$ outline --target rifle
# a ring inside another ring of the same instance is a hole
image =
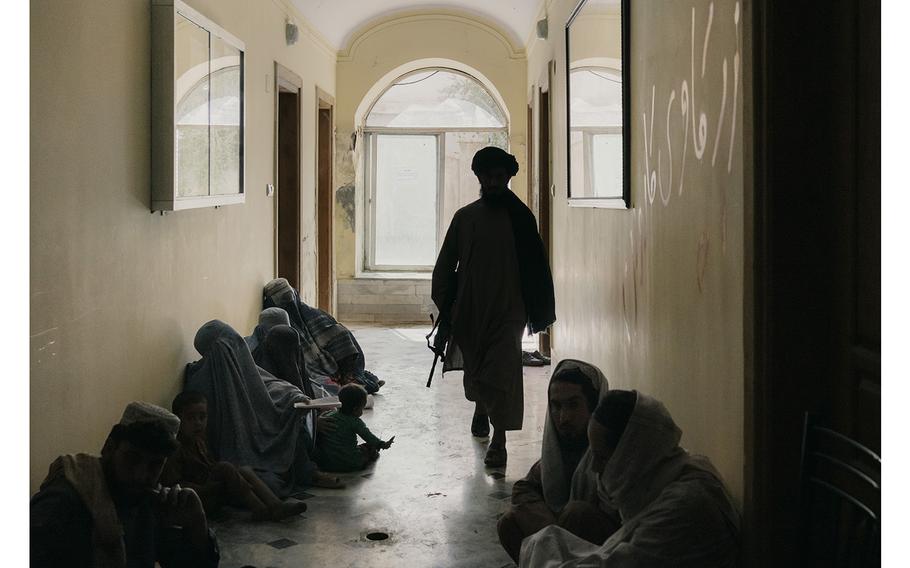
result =
[[[441,313],[439,318],[435,320],[432,314],[430,315],[433,326],[429,334],[426,334],[427,346],[434,354],[434,358],[427,382],[425,387],[430,388],[437,363],[441,358],[445,363],[445,350],[448,342],[450,331],[450,325],[448,321],[448,317]],[[432,343],[429,339],[433,337]],[[436,331],[435,338],[433,336]]]

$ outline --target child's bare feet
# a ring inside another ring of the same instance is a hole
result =
[[[270,518],[275,521],[278,521],[304,512],[308,509],[305,502],[283,502],[275,506],[270,509]]]
[[[252,511],[251,520],[254,522],[259,522],[269,520],[272,518],[271,511],[268,507],[263,506],[260,508],[258,508]]]

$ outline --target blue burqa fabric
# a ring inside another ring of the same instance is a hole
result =
[[[208,400],[208,447],[218,460],[252,467],[279,498],[294,495],[310,482],[315,466],[310,460],[311,438],[305,427],[302,413],[293,407],[295,402],[306,400],[304,393],[297,387],[257,367],[244,339],[223,321],[212,320],[200,328],[193,343],[203,359],[187,366],[186,389],[201,391]]]
[[[304,361],[308,372],[313,379],[318,381],[322,378],[330,378],[342,375],[349,376],[366,388],[367,392],[374,393],[379,389],[377,377],[365,369],[365,358],[362,349],[351,332],[326,312],[309,306],[300,300],[298,294],[283,277],[271,281],[263,288],[263,308],[278,307],[284,309],[290,317],[290,325],[300,333]]]
[[[290,320],[287,312],[281,308],[275,307],[271,307],[264,310],[260,313],[258,325],[255,327],[251,336],[245,337],[245,340],[251,353],[254,353],[257,348],[264,340],[269,331],[274,327],[280,325],[290,325]]]

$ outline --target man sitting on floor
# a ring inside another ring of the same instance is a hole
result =
[[[30,503],[30,563],[32,567],[113,568],[135,567],[152,568],[157,561],[163,568],[184,567],[216,567],[220,561],[217,543],[209,528],[201,502],[195,491],[178,486],[160,487],[158,480],[167,459],[177,448],[176,434],[179,428],[179,419],[165,409],[144,402],[133,402],[127,406],[119,423],[112,428],[99,457],[83,454],[61,456],[52,463],[47,477]]]
[[[728,568],[738,565],[739,541],[739,516],[718,473],[704,456],[691,455],[679,445],[681,431],[660,401],[634,391],[613,390],[597,407],[588,429],[593,471],[599,475],[598,492],[606,506],[615,507],[621,515],[623,525],[601,545],[581,538],[559,527],[550,525],[523,541],[520,558],[522,568],[563,568],[585,566],[711,568]]]
[[[497,528],[501,544],[517,563],[522,540],[546,526],[555,524],[589,540],[601,543],[619,525],[614,512],[600,512],[596,492],[596,478],[588,474],[589,463],[587,430],[590,417],[599,400],[608,392],[608,382],[597,367],[576,360],[562,360],[554,371],[548,389],[548,406],[543,439],[541,459],[533,465],[526,477],[513,485],[512,507],[500,518]]]

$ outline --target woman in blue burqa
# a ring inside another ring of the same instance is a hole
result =
[[[282,277],[269,282],[263,289],[263,308],[279,307],[288,313],[291,326],[299,332],[301,341],[301,350],[306,370],[313,380],[330,388],[332,382],[339,384],[353,381],[359,383],[371,394],[377,392],[384,383],[373,374],[365,369],[365,360],[363,351],[352,333],[330,315],[323,311],[309,306],[300,300],[298,292]]]
[[[218,320],[213,320],[200,327],[193,343],[203,359],[187,365],[185,388],[202,392],[208,400],[208,423],[207,442],[216,459],[240,465],[250,466],[280,498],[293,496],[309,485],[339,487],[340,480],[319,471],[308,455],[314,448],[311,434],[305,426],[304,413],[294,407],[294,403],[305,401],[308,397],[296,386],[257,367],[244,339],[230,325]]]

